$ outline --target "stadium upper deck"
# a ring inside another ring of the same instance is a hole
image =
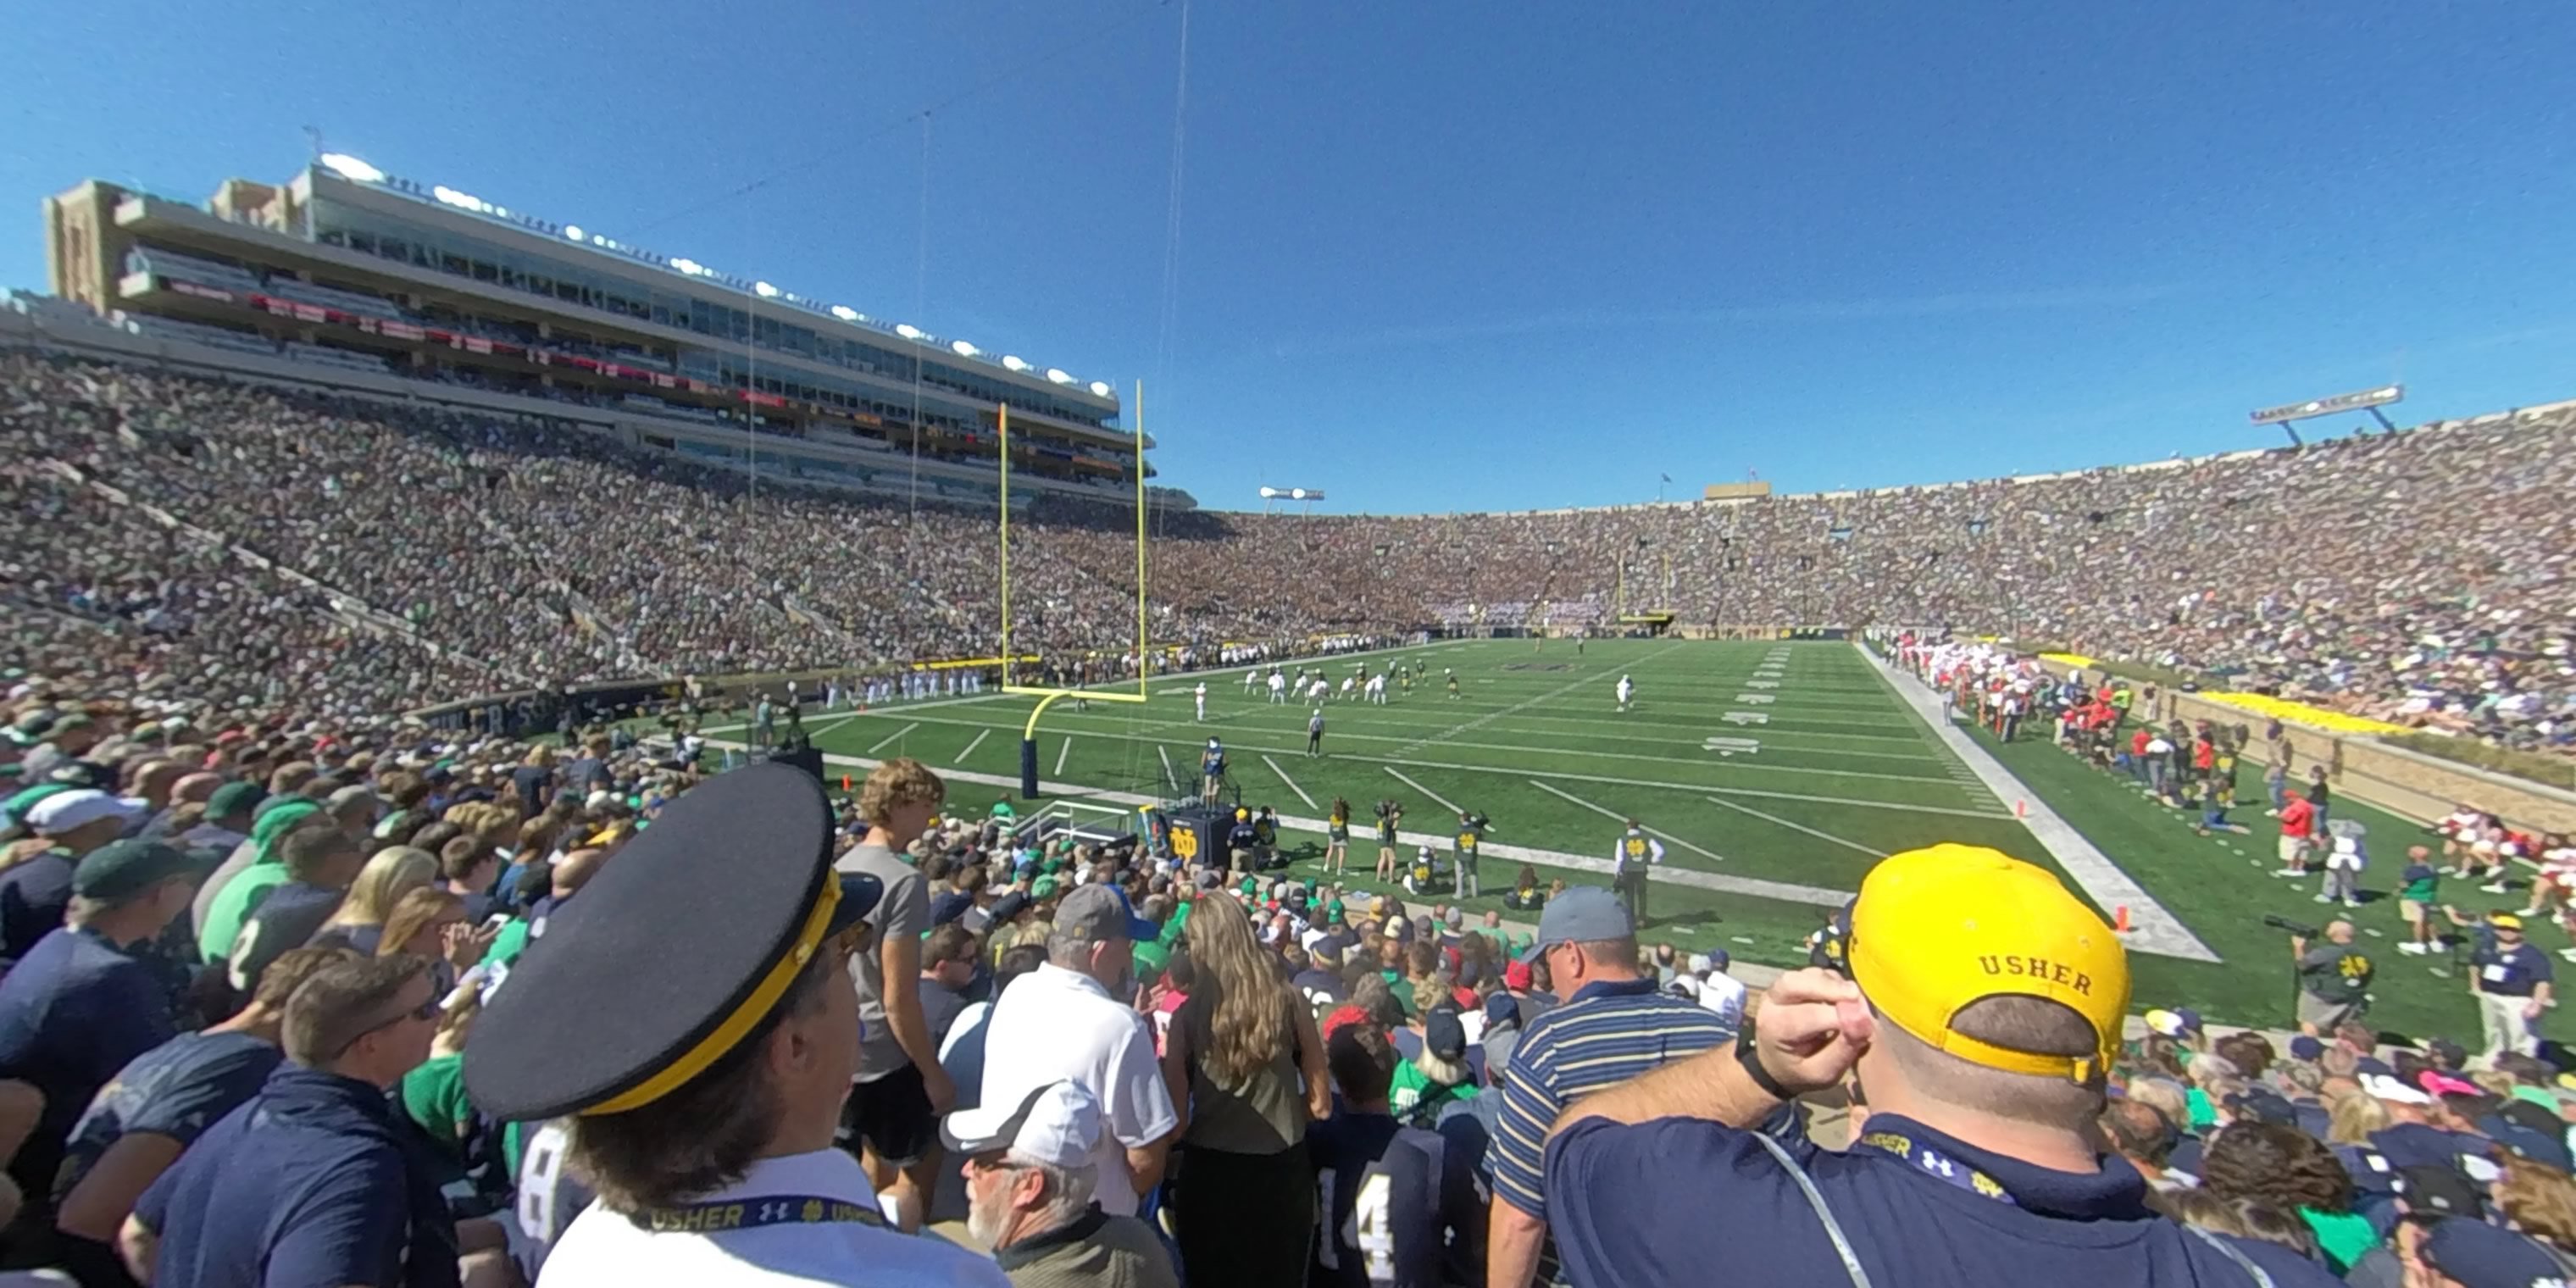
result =
[[[998,469],[997,408],[1011,406],[1016,475],[1032,488],[1081,495],[1127,492],[1139,462],[1113,387],[862,313],[502,207],[456,189],[395,178],[355,158],[330,155],[279,185],[228,179],[202,208],[92,179],[45,202],[52,290],[139,336],[619,411],[657,423],[646,442],[714,464],[751,465],[743,430],[760,433],[758,468],[873,491],[923,490],[952,500],[991,500]]]

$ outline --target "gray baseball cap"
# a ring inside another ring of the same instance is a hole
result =
[[[1519,958],[1524,962],[1535,962],[1546,948],[1559,944],[1625,939],[1633,935],[1634,927],[1624,906],[1605,888],[1578,885],[1548,900],[1542,915],[1535,944]]]
[[[1111,942],[1153,937],[1158,931],[1151,924],[1135,917],[1121,891],[1114,886],[1102,883],[1089,883],[1075,887],[1059,900],[1054,921],[1054,938],[1087,942]]]

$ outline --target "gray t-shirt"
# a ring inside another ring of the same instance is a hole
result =
[[[929,927],[927,885],[918,870],[885,846],[862,843],[840,858],[835,865],[839,872],[872,875],[883,885],[882,898],[867,919],[875,936],[868,950],[854,957],[851,972],[857,995],[863,1030],[857,1076],[863,1083],[903,1070],[910,1063],[891,1030],[884,1001],[886,984],[883,972],[882,946],[899,936],[915,940]],[[920,987],[917,975],[899,982],[902,987]]]

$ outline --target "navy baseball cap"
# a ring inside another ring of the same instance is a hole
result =
[[[1546,948],[1560,944],[1624,939],[1632,936],[1635,930],[1625,907],[1608,890],[1593,886],[1576,886],[1549,900],[1542,914],[1535,943],[1518,960],[1534,963]]]
[[[2419,1254],[2425,1265],[2466,1288],[2526,1288],[2563,1282],[2562,1273],[2554,1259],[2537,1243],[2524,1235],[2466,1218],[2447,1218],[2436,1223],[2423,1240]]]
[[[1455,1009],[1443,1005],[1431,1011],[1424,1021],[1424,1046],[1427,1051],[1440,1058],[1455,1061],[1463,1058],[1468,1044],[1461,1017]]]

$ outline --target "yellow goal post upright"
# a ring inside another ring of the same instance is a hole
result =
[[[1000,547],[997,561],[1001,623],[1002,693],[1038,697],[1025,725],[1019,757],[1022,798],[1037,799],[1040,795],[1035,734],[1040,718],[1055,701],[1068,696],[1122,703],[1148,702],[1147,513],[1142,381],[1136,383],[1134,414],[1136,537],[1136,683],[1134,692],[1023,685],[1013,683],[1011,669],[1013,656],[1010,581],[1010,408],[1005,402],[997,413],[1000,450]]]

